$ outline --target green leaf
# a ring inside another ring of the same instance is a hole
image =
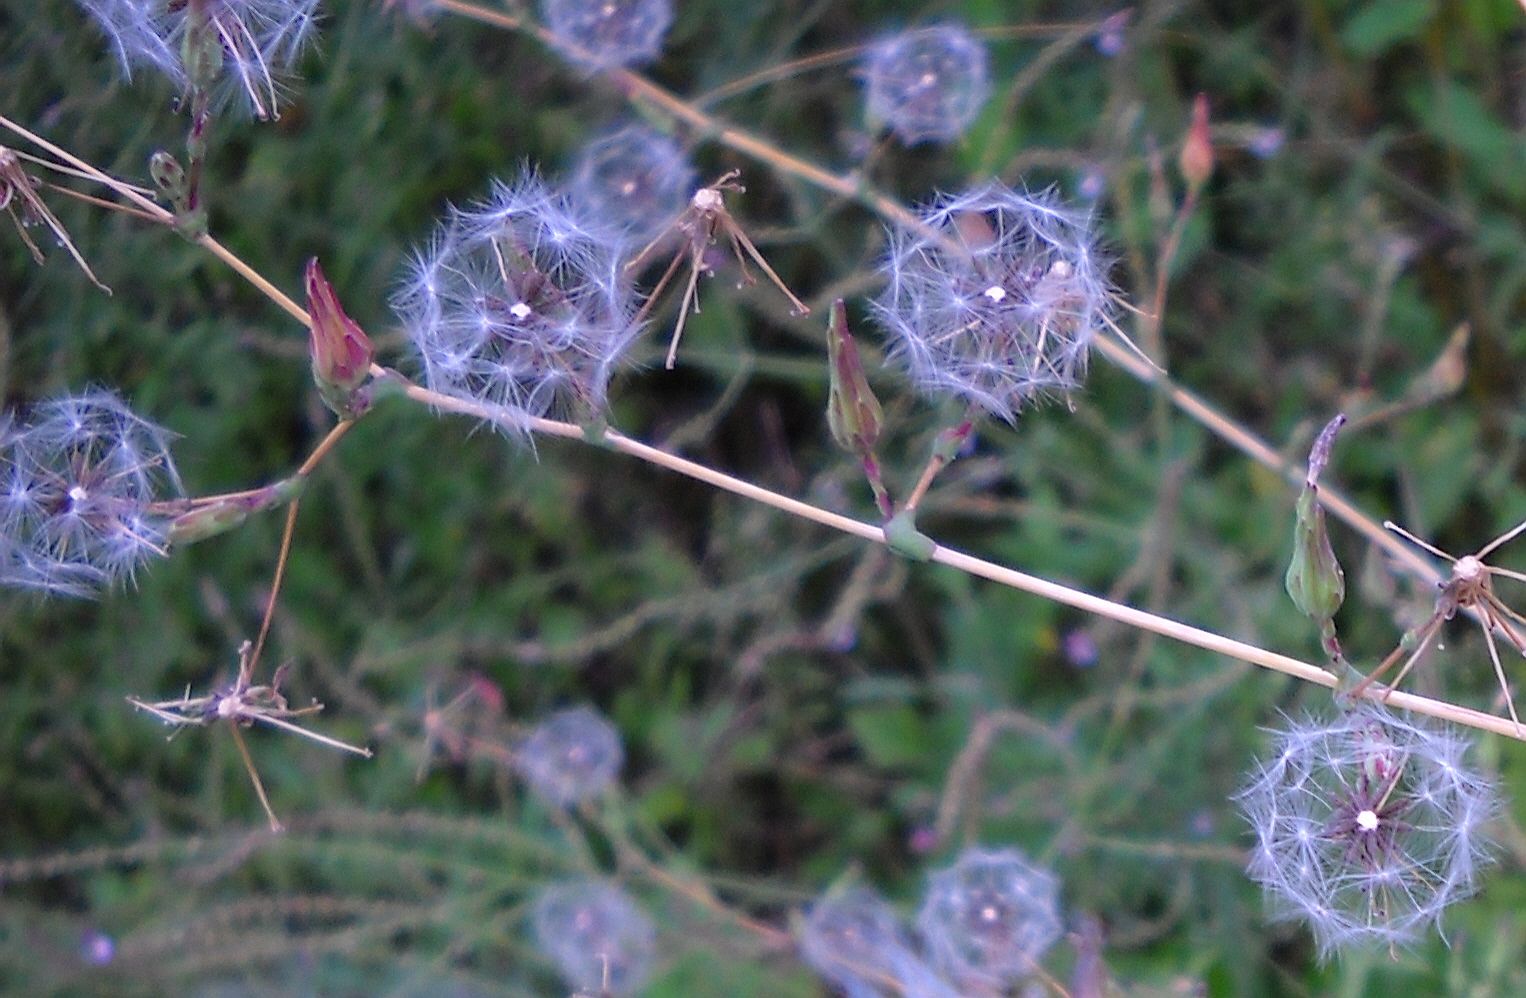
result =
[[[931,747],[927,724],[913,708],[904,705],[863,707],[849,714],[849,724],[858,742],[871,762],[880,767],[902,767],[918,765],[929,757]]]
[[[1418,36],[1434,13],[1434,0],[1378,0],[1362,9],[1347,23],[1341,34],[1342,41],[1351,52],[1359,56],[1368,57],[1379,55],[1395,45]]]

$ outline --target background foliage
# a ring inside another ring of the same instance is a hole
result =
[[[704,881],[735,908],[778,926],[848,870],[911,907],[928,874],[963,843],[1015,844],[1058,871],[1071,924],[1100,923],[1110,972],[1130,991],[1521,994],[1526,933],[1521,745],[1484,737],[1476,755],[1515,798],[1498,829],[1502,863],[1484,895],[1446,920],[1451,943],[1318,965],[1305,932],[1265,923],[1229,796],[1281,711],[1325,708],[1328,694],[865,546],[594,448],[543,440],[536,451],[399,404],[368,416],[324,468],[304,505],[271,653],[293,663],[292,699],[323,699],[322,729],[378,748],[368,763],[256,731],[252,748],[289,833],[270,838],[231,742],[217,730],[174,739],[123,702],[229,679],[237,645],[257,627],[278,546],[279,516],[188,550],[96,603],[0,600],[0,986],[24,992],[556,993],[525,932],[528,898],[550,878],[618,863],[660,924],[656,995],[815,995],[820,987],[792,955],[671,887]],[[1295,4],[1140,4],[1112,56],[1084,26],[990,40],[994,99],[957,146],[882,149],[869,169],[907,204],[990,175],[1081,196],[1091,181],[1124,291],[1142,305],[1178,183],[1173,164],[1195,92],[1211,99],[1218,167],[1177,254],[1161,342],[1176,378],[1293,455],[1333,410],[1357,415],[1328,473],[1368,509],[1461,554],[1526,516],[1520,364],[1526,357],[1522,10],[1508,0],[1311,0]],[[528,160],[555,174],[596,128],[625,114],[619,95],[522,37],[443,15],[419,26],[372,3],[336,2],[280,122],[218,121],[209,178],[212,232],[290,292],[313,254],[390,362],[412,370],[386,303],[407,249],[423,241],[447,200],[466,201]],[[1316,638],[1281,593],[1293,493],[1127,375],[1100,361],[1072,413],[1054,406],[987,433],[940,481],[921,522],[936,538],[1037,573],[1309,658]],[[67,203],[62,217],[114,296],[96,293],[59,254],[37,269],[11,233],[0,231],[0,393],[10,407],[95,383],[120,387],[140,412],[184,435],[176,454],[193,493],[240,489],[288,473],[330,424],[307,374],[304,332],[221,265],[168,233]],[[662,325],[643,348],[646,364],[615,383],[615,426],[790,494],[868,516],[867,490],[826,434],[823,312],[794,319],[768,286],[735,292],[725,270],[705,287],[675,372],[661,371]],[[1112,9],[1047,3],[683,2],[653,78],[804,157],[847,170],[869,145],[851,64],[799,73],[705,105],[709,89],[797,56],[867,41],[884,29],[958,15],[979,28],[1098,20]],[[0,3],[0,109],[107,170],[139,178],[153,149],[180,146],[184,122],[157,80],[121,84],[96,33],[72,4]],[[585,814],[552,814],[491,759],[424,761],[423,715],[480,676],[503,691],[502,738],[558,706],[591,701],[613,718],[627,744],[623,789]],[[862,210],[688,134],[702,176],[740,166],[748,191],[734,207],[791,285],[815,305],[872,292],[882,224]],[[1370,664],[1432,599],[1337,527],[1354,592],[1340,620],[1349,649]],[[903,490],[945,419],[870,360],[892,429],[880,453]],[[1497,692],[1477,632],[1460,626],[1412,688],[1489,709]],[[955,757],[982,730],[989,748],[945,841],[928,845]],[[1471,330],[1459,378],[1436,366],[1459,325]],[[99,933],[116,947],[104,969],[84,958]],[[1075,956],[1062,944],[1050,967],[1063,981]]]

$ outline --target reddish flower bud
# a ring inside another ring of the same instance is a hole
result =
[[[863,456],[869,455],[878,440],[882,421],[882,410],[869,385],[863,370],[857,346],[848,328],[844,302],[839,298],[831,308],[828,329],[828,343],[830,380],[828,414],[829,427],[836,442],[847,451]]]
[[[315,257],[307,265],[305,279],[311,324],[310,349],[314,379],[327,404],[342,417],[352,415],[352,395],[368,378],[375,349],[360,326],[346,315],[331,285],[326,279]]]
[[[1212,174],[1214,163],[1214,155],[1210,132],[1208,99],[1205,94],[1199,93],[1195,99],[1191,124],[1178,159],[1178,166],[1190,189],[1195,192],[1201,189]]]

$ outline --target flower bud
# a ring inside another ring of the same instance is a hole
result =
[[[326,404],[341,418],[353,418],[356,414],[356,390],[366,381],[375,350],[363,330],[345,314],[332,286],[325,277],[315,257],[307,265],[305,280],[311,324],[310,349],[314,379]]]
[[[1190,189],[1194,193],[1200,190],[1212,174],[1214,163],[1214,155],[1210,133],[1208,100],[1205,94],[1199,93],[1194,102],[1192,120],[1178,159],[1178,166]]]
[[[1344,573],[1331,547],[1322,506],[1318,502],[1317,479],[1328,460],[1335,436],[1346,417],[1339,414],[1324,429],[1311,450],[1306,484],[1296,504],[1295,540],[1293,556],[1285,578],[1286,589],[1301,612],[1320,624],[1330,622],[1344,601]]]
[[[150,175],[156,187],[166,199],[177,205],[186,199],[186,176],[183,168],[174,155],[164,150],[159,150],[152,155],[149,162]]]
[[[843,299],[837,299],[831,308],[827,335],[829,358],[830,387],[827,414],[830,429],[835,441],[845,450],[858,455],[867,455],[877,442],[882,427],[882,410],[865,376],[857,346],[848,328]]]

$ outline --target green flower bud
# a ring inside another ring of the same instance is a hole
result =
[[[829,357],[830,388],[827,415],[830,429],[834,439],[843,449],[858,455],[867,455],[876,444],[882,428],[882,410],[864,374],[857,346],[848,328],[844,302],[839,298],[830,309],[827,337]]]

